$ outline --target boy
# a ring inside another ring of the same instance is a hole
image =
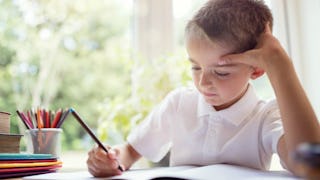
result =
[[[100,148],[95,148],[90,151],[87,163],[89,172],[95,176],[108,176],[120,174],[119,165],[126,170],[142,156],[154,161],[160,160],[170,150],[170,165],[205,165],[221,163],[234,164],[264,170],[269,168],[272,154],[277,152],[284,167],[297,175],[305,175],[295,164],[290,154],[301,142],[320,142],[320,135],[318,121],[300,83],[294,70],[292,62],[275,37],[271,35],[272,23],[272,16],[269,9],[262,1],[254,0],[209,0],[189,22],[186,28],[186,46],[190,61],[192,65],[193,79],[196,90],[180,88],[169,94],[164,100],[128,137],[128,143],[113,148],[109,147],[112,153],[106,154]],[[249,80],[258,78],[265,73],[268,77],[276,94],[276,100],[267,102],[258,99]]]

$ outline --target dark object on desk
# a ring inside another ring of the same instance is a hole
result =
[[[311,180],[319,180],[320,178],[320,143],[301,143],[297,148],[293,155],[294,155],[294,159],[297,163],[299,168],[299,173],[304,179]]]
[[[88,133],[98,145],[101,149],[103,149],[107,154],[108,152],[108,150],[106,148],[94,134],[82,119],[77,113],[74,109],[70,108],[71,113],[72,113],[77,120],[81,125]],[[124,171],[120,165],[119,164],[118,168],[120,171]]]
[[[318,143],[303,143],[299,145],[294,155],[295,160],[311,167],[318,168],[320,168],[320,144]]]

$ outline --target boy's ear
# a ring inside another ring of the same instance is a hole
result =
[[[265,72],[262,68],[254,67],[252,67],[253,71],[251,75],[251,79],[255,80],[256,79],[263,75]]]

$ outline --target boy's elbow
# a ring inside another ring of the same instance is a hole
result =
[[[294,175],[298,177],[309,179],[320,179],[320,169],[315,167],[310,167],[309,165],[302,163],[297,162],[293,159],[289,159],[285,164],[286,164],[286,169],[292,173]]]

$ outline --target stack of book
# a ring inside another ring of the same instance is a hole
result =
[[[20,149],[20,140],[22,136],[23,135],[17,134],[12,134],[0,133],[0,153],[19,153]]]
[[[22,136],[21,134],[11,134],[10,131],[10,113],[4,112],[0,112],[0,153],[19,153],[20,149],[20,140]]]
[[[20,134],[10,134],[10,113],[0,111],[0,179],[5,178],[17,177],[54,172],[62,167],[62,162],[56,157],[51,154],[28,154],[20,153],[20,142],[22,135]]]
[[[61,168],[62,164],[62,162],[60,161],[55,157],[49,154],[37,154],[7,153],[0,153],[0,178],[6,178],[19,177],[29,175],[42,174],[47,173],[54,172],[60,168]]]

